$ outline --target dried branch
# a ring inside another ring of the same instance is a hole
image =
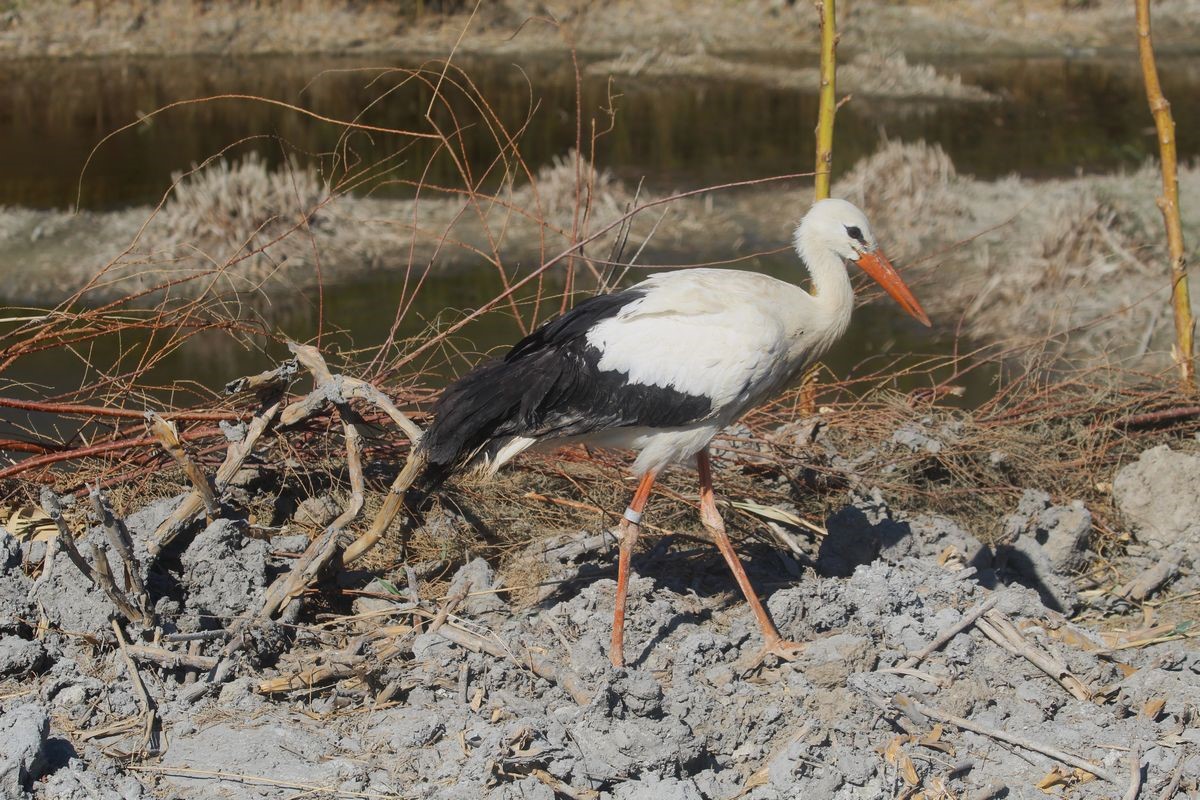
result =
[[[159,441],[165,451],[171,456],[184,472],[200,497],[210,518],[215,518],[219,512],[219,505],[207,478],[203,472],[187,453],[179,436],[176,426],[154,411],[146,413],[150,426],[151,434]]]
[[[115,516],[97,485],[89,493],[93,511],[99,520],[111,547],[122,558],[126,576],[126,590],[131,592],[140,609],[144,624],[149,624],[151,620],[149,597],[142,579],[140,563],[134,553],[133,544],[124,522]]]
[[[1039,753],[1060,762],[1080,769],[1115,785],[1120,783],[1114,775],[1106,770],[1083,758],[1033,740],[976,723],[970,720],[955,716],[907,697],[900,696],[904,700],[904,704],[933,719],[984,736],[1035,752]]]
[[[117,641],[125,660],[127,670],[142,712],[142,730],[139,747],[135,753],[141,755],[152,755],[161,753],[157,730],[158,722],[156,707],[145,688],[135,663],[128,650],[124,636],[119,624],[114,620],[111,622]]]
[[[1072,674],[1067,666],[1059,657],[1040,648],[1025,638],[1008,617],[997,610],[993,609],[983,614],[975,623],[976,627],[994,642],[1010,653],[1024,658],[1052,678],[1077,699],[1090,702],[1094,694],[1079,678]]]
[[[188,653],[174,652],[163,648],[138,645],[128,645],[125,649],[126,653],[134,659],[153,662],[172,669],[185,668],[206,671],[216,667],[217,658]],[[198,644],[197,641],[190,644]]]
[[[114,578],[103,547],[94,543],[91,546],[94,565],[91,578],[102,588],[121,614],[128,620],[145,626],[149,625],[151,621],[147,614],[133,604],[117,586]]]
[[[968,628],[995,606],[999,599],[998,595],[993,595],[977,605],[965,614],[959,621],[942,632],[931,642],[919,651],[911,655],[900,664],[902,668],[910,669],[915,667],[928,656],[939,649],[961,632]]]

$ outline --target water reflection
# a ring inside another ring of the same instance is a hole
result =
[[[372,56],[348,58],[320,57],[116,59],[0,62],[0,173],[0,204],[66,208],[74,202],[81,168],[91,147],[108,133],[164,105],[184,99],[244,92],[295,103],[332,117],[348,119],[385,94],[361,119],[369,124],[422,130],[431,89],[398,73],[358,71]],[[1155,145],[1135,62],[1128,57],[1118,60],[1025,59],[938,65],[1003,97],[998,103],[919,103],[856,97],[839,114],[837,167],[844,168],[876,149],[882,137],[940,142],[961,171],[987,178],[1013,173],[1043,177],[1139,164]],[[797,171],[808,166],[816,96],[722,81],[605,79],[587,76],[583,85],[582,108],[604,128],[611,94],[617,113],[612,131],[598,141],[598,161],[628,180],[646,179],[653,188],[684,187]],[[250,102],[227,100],[175,108],[109,141],[89,168],[82,185],[82,206],[99,210],[156,201],[169,184],[169,175],[248,137],[279,137],[301,154],[327,153],[337,145],[341,130],[280,108]],[[516,65],[500,61],[462,61],[497,116],[515,130],[537,106],[520,149],[535,169],[575,143],[574,80],[568,61],[546,60]],[[1200,154],[1200,104],[1184,102],[1200,85],[1200,59],[1165,59],[1162,68],[1165,93],[1174,98],[1181,159]],[[423,143],[398,153],[394,178],[455,182],[454,164],[447,158],[435,159],[427,175],[424,171],[433,146]],[[358,134],[350,138],[352,155],[371,163],[400,150],[395,136]],[[463,139],[465,159],[477,173],[495,158],[496,149],[480,131]],[[277,163],[283,157],[280,143],[266,138],[244,142]],[[408,188],[392,184],[381,191],[406,192]]]

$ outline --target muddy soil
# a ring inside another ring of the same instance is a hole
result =
[[[236,619],[259,606],[264,586],[285,571],[309,538],[297,533],[326,518],[339,503],[319,494],[274,529],[248,522],[241,508],[249,492],[279,503],[279,485],[249,482],[221,519],[195,525],[177,545],[151,557],[145,545],[180,497],[167,497],[128,514],[127,523],[158,630],[125,624],[157,722],[143,740],[143,707],[113,636],[114,605],[60,553],[43,569],[46,542],[0,533],[0,794],[20,798],[282,798],[310,792],[337,797],[518,798],[857,798],[907,796],[1108,798],[1140,781],[1144,797],[1185,797],[1199,787],[1200,654],[1186,622],[1144,628],[1140,610],[1118,622],[1104,619],[1154,598],[1154,607],[1187,609],[1200,584],[1194,561],[1200,444],[1179,441],[1148,450],[1110,476],[1119,515],[1030,489],[1008,512],[999,533],[892,506],[864,473],[835,501],[821,537],[788,522],[787,491],[759,524],[773,535],[741,542],[751,575],[784,636],[809,643],[796,661],[748,665],[762,639],[726,568],[690,518],[635,555],[624,669],[608,664],[614,541],[604,527],[539,535],[493,563],[465,554],[430,593],[430,575],[448,562],[346,571],[276,621],[252,625],[231,671],[206,675]],[[885,460],[937,451],[952,433],[940,426],[904,425],[871,449]],[[1106,564],[1104,589],[1092,589],[1101,540],[1092,511],[1100,511],[1128,537],[1127,555]],[[1156,568],[1164,549],[1178,553],[1176,568],[1133,601],[1121,584]],[[122,563],[98,526],[80,536],[80,551]],[[443,531],[479,523],[435,508],[424,524]],[[841,464],[862,464],[863,453],[843,452]],[[1172,492],[1146,493],[1169,479]],[[148,744],[154,755],[124,755]],[[349,592],[354,602],[322,600]]]

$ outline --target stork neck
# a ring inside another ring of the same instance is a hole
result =
[[[817,304],[828,316],[828,324],[836,330],[835,336],[839,336],[849,321],[854,304],[853,288],[845,264],[839,255],[829,248],[813,244],[802,237],[797,237],[797,249],[809,272],[812,280],[812,294]]]

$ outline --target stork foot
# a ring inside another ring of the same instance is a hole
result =
[[[798,658],[806,647],[805,643],[794,642],[780,638],[770,640],[756,653],[742,659],[737,663],[736,667],[739,674],[745,674],[755,671],[771,660],[786,662],[791,662]]]

